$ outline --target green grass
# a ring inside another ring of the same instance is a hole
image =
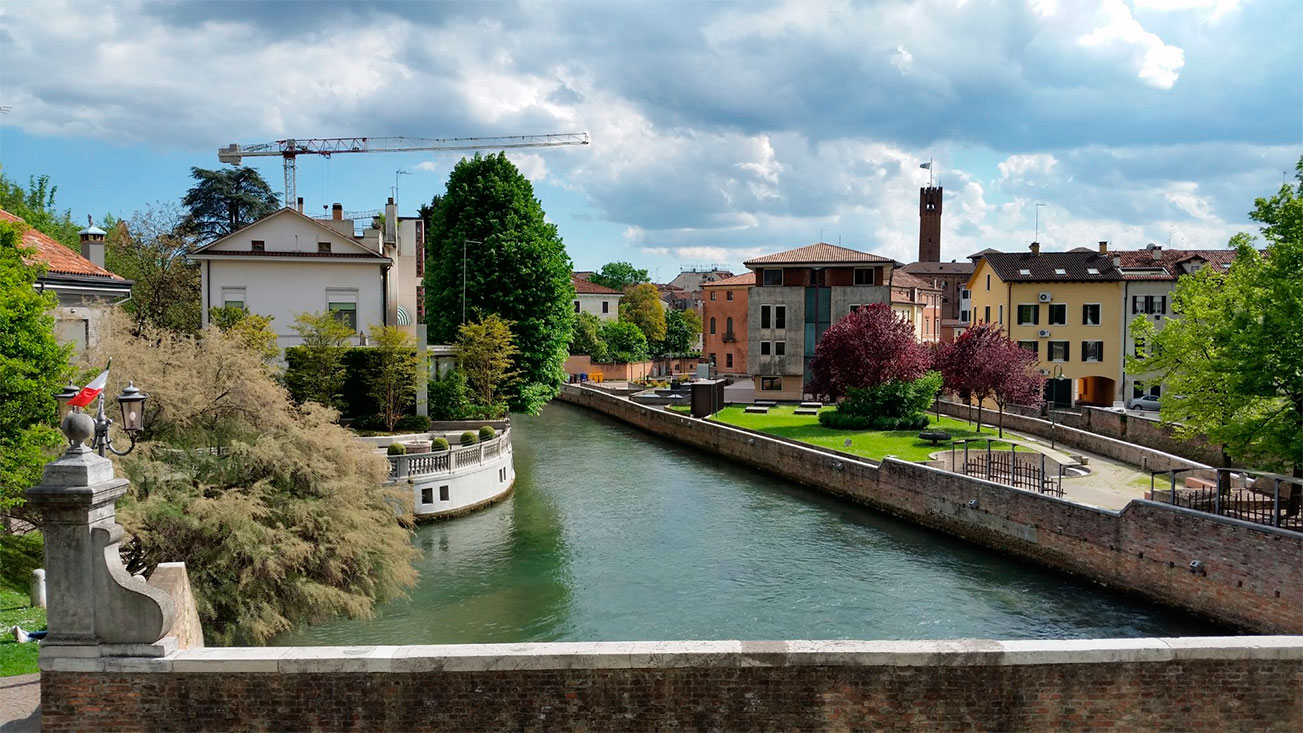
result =
[[[668,410],[684,414],[691,414],[691,407],[686,405],[671,405],[667,406]]]
[[[880,460],[890,454],[907,461],[927,461],[931,453],[945,449],[945,444],[933,446],[930,441],[918,439],[918,430],[898,431],[835,430],[820,425],[815,415],[793,415],[794,405],[781,405],[771,408],[768,414],[744,413],[744,406],[727,407],[712,416],[712,420],[818,446],[837,450],[873,460]],[[944,429],[956,439],[993,436],[996,430],[984,428],[980,435],[968,423],[943,416],[938,421],[935,415],[929,415],[929,429]],[[1009,449],[1009,443],[994,440],[991,447]],[[849,447],[844,444],[847,439],[852,440]],[[979,445],[985,450],[985,442],[971,447]],[[826,406],[823,410],[836,409]]]
[[[37,673],[37,659],[39,645],[35,643],[17,644],[9,633],[11,626],[18,625],[29,631],[43,629],[47,626],[45,609],[33,608],[29,605],[28,584],[31,571],[43,563],[43,546],[39,532],[25,535],[0,535],[0,677]]]

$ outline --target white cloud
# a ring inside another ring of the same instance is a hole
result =
[[[415,168],[420,171],[425,172],[435,172],[439,170],[439,165],[432,161],[424,161],[415,165]]]
[[[1185,63],[1184,52],[1181,48],[1167,44],[1155,34],[1144,29],[1132,14],[1130,8],[1121,0],[1107,0],[1101,5],[1098,15],[1103,23],[1077,39],[1084,48],[1094,49],[1107,54],[1125,54],[1132,62],[1140,79],[1151,86],[1161,89],[1171,89],[1179,77],[1179,72]]]
[[[1044,186],[1053,174],[1058,162],[1052,154],[1043,153],[1019,154],[1010,156],[997,164],[1000,184],[1005,187]]]

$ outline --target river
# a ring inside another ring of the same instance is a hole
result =
[[[422,526],[414,535],[421,578],[407,598],[380,606],[372,620],[345,620],[298,629],[274,641],[286,645],[408,644],[685,639],[870,639],[1146,637],[1229,633],[1227,629],[905,523],[704,453],[683,449],[581,408],[553,402],[537,417],[513,417],[517,486],[513,495],[500,504],[464,518]]]

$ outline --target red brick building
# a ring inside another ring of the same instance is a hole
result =
[[[755,283],[755,272],[740,275],[702,284],[703,314],[703,357],[722,374],[747,374],[748,326],[748,296],[750,289]]]

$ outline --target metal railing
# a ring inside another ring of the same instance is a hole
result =
[[[1056,461],[1050,460],[1057,468],[1057,476],[1047,471],[1047,456],[1036,451],[1039,461],[1030,452],[1016,453],[1016,445],[1011,443],[1008,450],[992,448],[993,438],[971,438],[951,442],[950,470],[967,476],[981,478],[993,482],[1059,497],[1063,497],[1062,480],[1063,475],[1062,466]],[[983,448],[970,450],[969,443],[984,442]],[[957,453],[957,446],[963,446],[962,458]]]
[[[1196,478],[1193,485],[1177,487],[1177,474],[1206,469],[1178,468],[1151,472],[1150,496],[1152,500],[1250,522],[1303,532],[1303,479],[1227,468],[1210,469],[1215,473],[1215,482]],[[1157,488],[1157,477],[1164,474],[1168,476],[1166,489]]]
[[[389,466],[388,479],[392,481],[402,479],[450,473],[465,468],[477,466],[502,456],[510,445],[510,430],[506,429],[492,440],[474,445],[445,451],[388,456]]]

